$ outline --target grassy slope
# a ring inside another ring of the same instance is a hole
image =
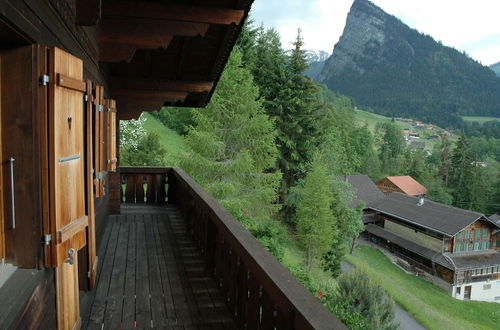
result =
[[[184,139],[174,131],[170,129],[165,126],[158,120],[150,114],[144,111],[141,116],[147,120],[144,125],[144,129],[148,132],[154,132],[160,136],[160,143],[162,147],[166,150],[166,161],[165,166],[177,166],[177,160],[179,156],[183,153],[188,151],[189,147],[185,143]]]
[[[471,122],[477,122],[481,124],[488,121],[500,121],[500,117],[490,117],[472,116],[462,116],[462,118],[464,121]]]
[[[497,329],[500,322],[500,305],[496,303],[490,303],[471,301],[461,301],[453,298],[443,290],[424,280],[415,276],[407,274],[391,263],[389,259],[378,250],[367,246],[359,246],[353,255],[346,256],[346,260],[356,266],[365,269],[369,276],[382,285],[392,297],[426,327],[430,329]]]

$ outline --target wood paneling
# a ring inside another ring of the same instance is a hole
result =
[[[112,99],[106,99],[105,101],[107,120],[107,141],[106,145],[107,149],[107,170],[111,172],[116,171],[117,160],[116,151],[116,145],[117,141],[116,130],[117,126],[116,119],[117,110],[116,105],[116,101]]]
[[[40,193],[41,179],[39,140],[40,111],[38,109],[38,46],[28,46],[12,50],[1,52],[1,96],[2,118],[1,122],[2,146],[2,162],[4,217],[5,243],[5,251],[6,261],[24,268],[36,268],[40,266],[41,208],[41,197]],[[14,170],[15,218],[16,225],[13,229],[13,222],[10,162],[11,157],[15,159],[13,164]]]
[[[3,193],[3,172],[4,162],[0,160],[0,264],[4,261],[5,255],[4,245],[5,241],[4,236],[4,213],[3,198],[4,200]],[[2,111],[1,102],[0,103],[0,159],[3,160],[2,155]],[[1,78],[1,71],[2,67],[1,64],[2,58],[0,54],[0,76]],[[1,84],[2,82],[0,78],[0,101],[1,101]]]

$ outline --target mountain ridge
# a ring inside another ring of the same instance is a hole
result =
[[[459,125],[462,121],[460,116],[465,115],[488,116],[500,113],[500,81],[490,69],[455,49],[443,45],[432,38],[409,27],[396,17],[387,13],[368,0],[355,0],[348,15],[343,33],[332,54],[325,63],[318,80],[324,83],[332,90],[353,98],[358,105],[370,108],[385,115],[394,116],[411,116],[447,127]]]

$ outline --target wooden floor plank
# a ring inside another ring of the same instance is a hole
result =
[[[129,329],[134,327],[136,319],[135,311],[136,309],[136,255],[137,251],[136,246],[136,215],[126,215],[129,223],[129,229],[125,275],[124,298],[123,305],[122,324],[125,329]]]
[[[102,267],[99,273],[96,289],[96,293],[91,311],[89,322],[89,328],[95,327],[100,329],[104,320],[106,303],[111,277],[118,238],[120,222],[119,221],[119,217],[110,215],[109,220],[112,229],[107,246]]]
[[[202,258],[194,240],[186,230],[185,224],[177,208],[170,206],[164,208],[136,206],[118,216],[109,216],[109,238],[99,273],[92,312],[88,329],[101,329],[104,320],[104,328],[129,328],[188,329],[235,329],[234,324],[214,281],[205,271]]]
[[[151,327],[151,317],[150,298],[149,279],[148,262],[144,218],[146,215],[136,217],[137,224],[136,241],[136,247],[137,251],[136,260],[136,325],[140,328],[147,328]]]

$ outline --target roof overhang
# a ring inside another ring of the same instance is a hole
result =
[[[96,25],[100,66],[109,78],[109,86],[110,96],[116,100],[119,107],[119,119],[137,118],[141,112],[159,110],[162,106],[203,107],[209,102],[250,9],[253,0],[217,0],[176,2],[172,1],[106,0],[77,0],[77,22],[81,25]]]

